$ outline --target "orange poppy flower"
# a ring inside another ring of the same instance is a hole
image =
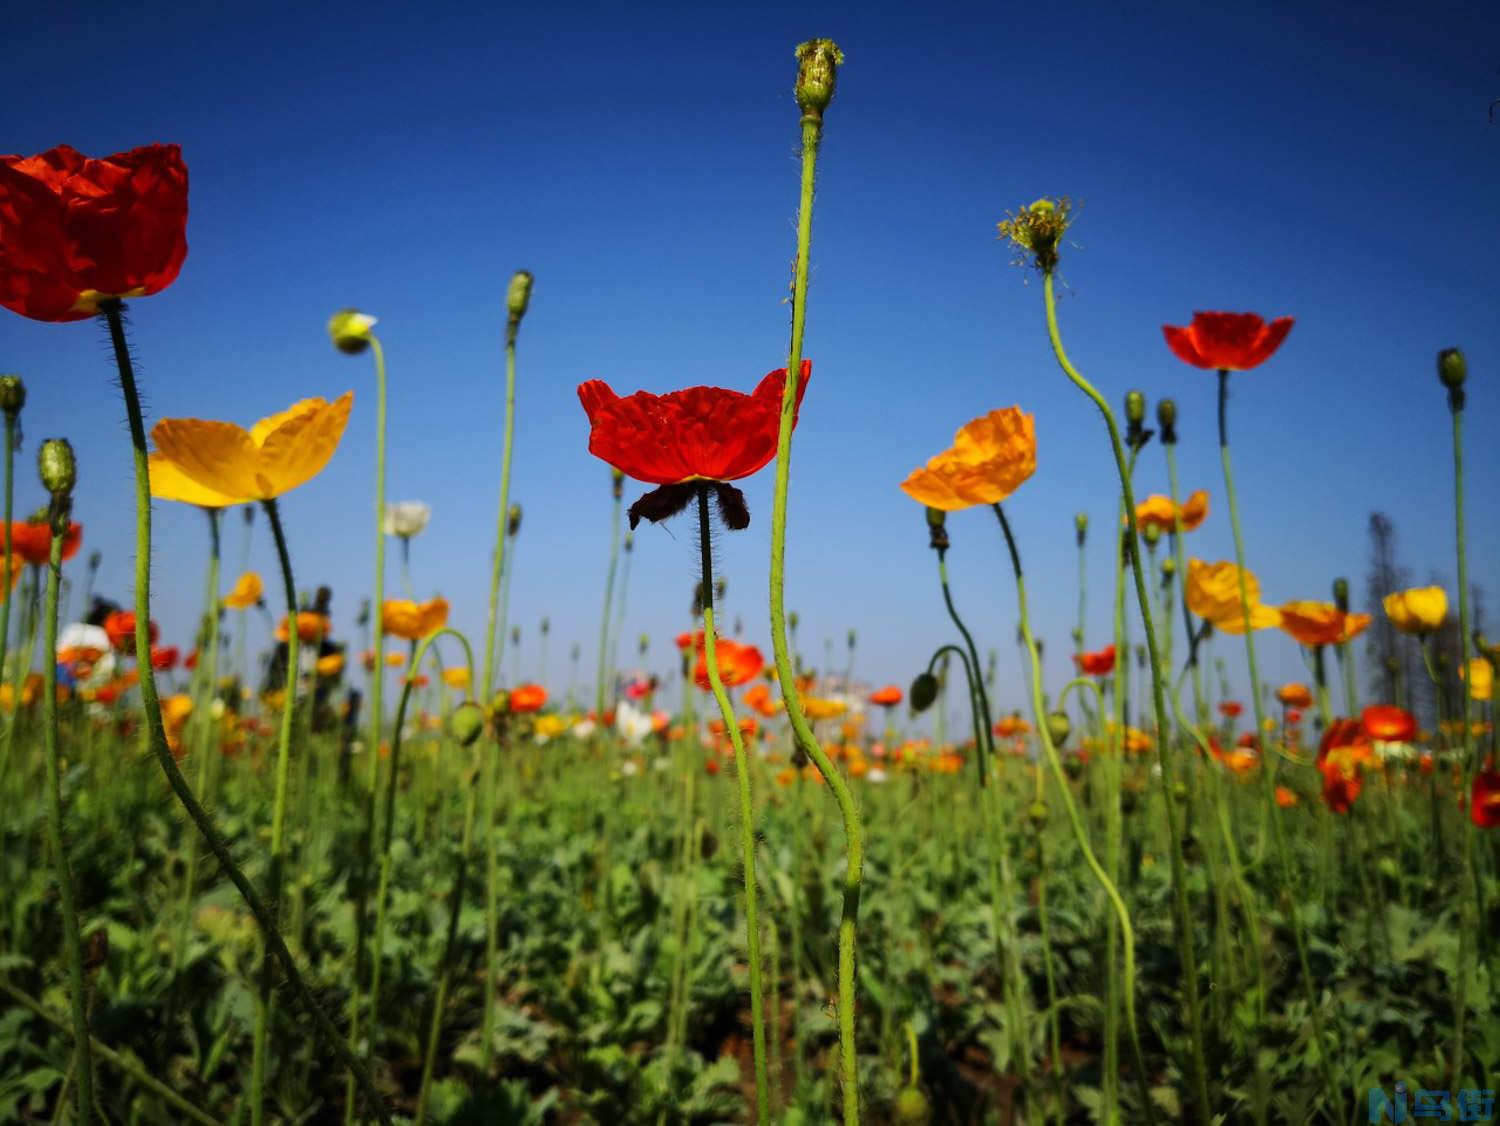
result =
[[[1150,495],[1136,506],[1136,519],[1138,527],[1143,531],[1148,527],[1154,527],[1165,534],[1175,530],[1192,531],[1199,527],[1208,516],[1208,494],[1206,490],[1195,490],[1184,503],[1174,505],[1170,497],[1158,494]]]
[[[898,705],[903,701],[903,690],[897,685],[888,685],[870,694],[868,699],[871,704],[888,708]]]
[[[297,628],[299,642],[310,644],[317,642],[328,635],[331,625],[330,619],[324,615],[309,611],[299,611],[297,615]],[[289,641],[288,619],[284,616],[275,628],[275,639],[283,644]]]
[[[1361,722],[1364,732],[1372,738],[1387,742],[1407,742],[1415,739],[1417,728],[1415,717],[1409,712],[1396,706],[1376,704],[1367,707],[1362,711]]]
[[[1204,312],[1194,312],[1192,323],[1186,327],[1163,326],[1163,332],[1169,347],[1178,358],[1191,365],[1206,370],[1248,370],[1261,364],[1277,350],[1294,325],[1293,317],[1280,317],[1267,324],[1259,315],[1251,313]]]
[[[1500,824],[1500,771],[1491,768],[1477,772],[1474,778],[1470,806],[1471,821],[1480,828],[1493,828]]]
[[[28,564],[47,567],[50,559],[51,541],[51,527],[45,522],[16,521],[11,523],[12,554]],[[72,521],[64,538],[61,558],[65,561],[76,555],[81,545],[82,525]],[[12,586],[19,572],[19,568],[13,568]]]
[[[406,600],[387,600],[383,603],[382,618],[384,631],[393,636],[412,641],[418,641],[435,633],[446,625],[449,612],[449,603],[440,596],[423,603]]]
[[[924,468],[915,469],[900,486],[911,498],[929,507],[949,511],[997,503],[1012,495],[1036,470],[1036,448],[1034,416],[1016,407],[995,410],[966,424],[957,431],[953,446],[930,459]]]
[[[1274,792],[1276,804],[1282,808],[1289,808],[1297,806],[1300,802],[1298,795],[1287,787],[1282,785],[1277,785]]]
[[[427,687],[430,683],[430,678],[425,674],[418,674],[415,676],[408,676],[404,683],[418,689]]]
[[[726,688],[738,686],[754,679],[764,667],[764,658],[760,650],[753,645],[740,643],[724,638],[718,638],[716,644],[716,659],[721,681]],[[711,691],[703,643],[700,637],[697,659],[694,670],[694,679],[699,688],[705,691]]]
[[[0,305],[33,319],[51,322],[80,320],[98,314],[101,299],[145,296],[159,292],[176,280],[187,251],[185,235],[188,177],[179,146],[152,144],[103,158],[89,158],[64,144],[32,157],[0,156],[0,213],[7,219],[0,231]]]
[[[104,619],[103,628],[111,643],[116,649],[125,650],[134,646],[136,623],[136,615],[130,611],[113,611]],[[148,625],[149,640],[153,646],[157,643],[159,635],[158,624],[151,620]]]
[[[744,703],[753,710],[765,718],[772,718],[782,710],[783,706],[780,702],[771,700],[769,687],[764,681],[751,686],[744,695]]]
[[[1031,726],[1018,711],[998,720],[994,725],[993,731],[998,738],[1017,738],[1031,732]]]
[[[343,654],[337,652],[329,654],[318,659],[315,666],[317,676],[327,678],[335,677],[343,670],[345,659]]]
[[[1083,674],[1091,676],[1107,676],[1113,672],[1116,659],[1116,650],[1114,644],[1097,651],[1081,653],[1074,655],[1075,664]]]
[[[1285,706],[1292,708],[1306,708],[1311,706],[1313,702],[1311,691],[1307,686],[1299,683],[1287,683],[1278,688],[1276,695],[1277,700]]]
[[[1359,635],[1370,625],[1372,618],[1367,614],[1351,614],[1340,610],[1332,603],[1302,600],[1285,603],[1280,608],[1280,627],[1301,645],[1312,648],[1324,645],[1346,643]]]
[[[508,707],[510,712],[518,714],[538,712],[546,703],[548,695],[544,687],[534,684],[523,684],[509,692]]]
[[[245,610],[259,604],[264,592],[263,581],[258,573],[250,571],[239,576],[231,590],[223,598],[224,607],[236,610]]]

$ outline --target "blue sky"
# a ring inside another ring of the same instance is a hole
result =
[[[609,470],[590,456],[576,384],[602,377],[622,393],[711,383],[745,390],[785,361],[798,168],[793,45],[814,34],[836,37],[847,53],[820,166],[807,349],[815,367],[794,449],[788,593],[810,664],[858,627],[857,674],[903,684],[949,636],[920,510],[896,485],[974,415],[1016,403],[1036,414],[1040,468],[1007,506],[1019,535],[1052,677],[1064,674],[1076,597],[1073,513],[1108,527],[1117,501],[1101,421],[1051,362],[1037,283],[1012,266],[994,224],[1040,194],[1069,195],[1083,204],[1063,261],[1062,331],[1076,362],[1115,403],[1129,387],[1178,399],[1184,488],[1209,488],[1212,514],[1189,550],[1211,560],[1233,555],[1213,432],[1214,377],[1176,362],[1159,333],[1202,307],[1296,317],[1282,352],[1234,384],[1231,423],[1250,560],[1270,601],[1323,597],[1340,573],[1362,590],[1370,509],[1393,516],[1407,566],[1453,583],[1449,418],[1433,366],[1439,348],[1462,345],[1472,368],[1468,416],[1472,578],[1500,598],[1496,520],[1500,128],[1485,121],[1500,84],[1494,9],[1368,5],[1168,6],[808,5],[597,7],[329,5],[244,8],[147,5],[123,19],[38,7],[9,15],[3,147],[27,154],[63,141],[97,156],[157,140],[181,143],[191,174],[189,258],[174,287],[134,306],[134,336],[150,415],[255,420],[305,396],[355,391],[354,417],[328,472],[283,501],[300,586],[333,585],[336,632],[346,638],[371,581],[374,392],[369,360],[336,354],[323,331],[328,314],[351,304],[378,316],[392,374],[389,497],[431,502],[433,525],[412,547],[417,592],[449,597],[456,626],[481,634],[501,456],[503,288],[516,267],[535,271],[536,294],[522,333],[513,498],[524,505],[511,612],[526,634],[522,673],[537,673],[537,622],[551,617],[550,682],[563,690],[573,641],[591,680],[609,532]],[[40,438],[66,434],[79,450],[85,549],[103,551],[99,591],[126,600],[132,559],[128,446],[101,330],[0,318],[0,369],[21,372],[30,390],[17,507],[42,503],[31,460]],[[1020,705],[1014,592],[992,518],[976,511],[952,519],[955,594],[985,646],[999,649],[1002,706]],[[659,668],[688,613],[697,554],[690,522],[638,533],[622,656],[647,632]],[[199,604],[206,533],[198,512],[158,505],[155,611],[169,640],[186,642]],[[720,540],[728,619],[764,645],[771,473],[748,481],[752,527]],[[1110,546],[1100,533],[1090,543],[1090,648],[1109,641]],[[1302,675],[1295,645],[1278,635],[1260,646],[1273,680]],[[1142,493],[1165,489],[1163,460],[1153,444],[1137,475]],[[257,521],[252,565],[273,577],[269,539]],[[241,522],[225,538],[231,573],[239,560]]]

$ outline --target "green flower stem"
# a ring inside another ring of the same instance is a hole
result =
[[[606,576],[604,604],[601,617],[599,651],[595,703],[595,720],[602,731],[608,700],[610,623],[614,600],[614,591],[620,551],[622,502],[622,497],[618,491],[613,501],[609,561]]]
[[[151,1075],[132,1059],[116,1052],[100,1040],[90,1037],[91,1050],[98,1057],[119,1070],[137,1084],[192,1120],[205,1126],[221,1126],[220,1120],[213,1118]],[[37,1017],[65,1031],[69,1026],[67,1021],[44,1007],[38,1000],[0,979],[0,991]]]
[[[993,767],[993,750],[990,740],[993,724],[987,697],[982,688],[979,658],[972,636],[957,612],[952,598],[943,551],[938,551],[938,564],[941,589],[949,615],[962,635],[968,654],[965,669],[977,723],[976,752],[981,788],[988,788]]]
[[[394,834],[395,802],[406,713],[420,666],[433,642],[444,635],[456,637],[463,646],[472,669],[473,655],[467,640],[461,633],[445,627],[412,645],[412,652],[394,720],[391,749],[384,800],[379,879],[376,898],[374,939],[371,954],[368,1029],[367,1033],[373,1055],[380,1009],[380,988],[384,955],[384,941],[391,869],[391,846]],[[459,878],[454,891],[455,904],[450,908],[456,921],[473,818],[474,802],[469,800],[459,867]],[[444,1000],[453,938],[450,934],[439,975],[439,990],[431,1033],[434,1040],[437,1034]],[[431,1063],[430,1056],[424,1063],[423,1078],[424,1105]]]
[[[713,609],[714,587],[708,486],[698,488],[698,511],[701,562],[705,665],[710,685],[734,751],[741,821],[741,845],[747,932],[755,1080],[758,1122],[763,1126],[770,1122],[769,1092],[763,1009],[762,964],[757,906],[755,819],[751,788],[751,767],[730,699],[721,679],[716,652],[717,643]]]
[[[1329,1096],[1337,1107],[1342,1097],[1328,1052],[1323,1017],[1312,973],[1306,938],[1294,897],[1295,877],[1279,811],[1275,804],[1275,772],[1271,767],[1272,760],[1262,755],[1261,773],[1267,814],[1281,878],[1281,896],[1288,924],[1292,931],[1307,1003],[1317,1043],[1317,1058]],[[1239,519],[1227,430],[1228,371],[1220,371],[1218,386],[1218,423],[1220,452],[1238,573],[1248,670],[1251,684],[1251,700],[1257,735],[1264,743],[1264,710],[1251,616],[1243,535]],[[1320,706],[1326,707],[1326,690],[1320,685]]]
[[[624,563],[621,571],[619,591],[615,609],[615,619],[609,637],[610,668],[612,672],[618,668],[618,647],[626,616],[633,555],[632,537],[627,536],[624,548]]]
[[[503,429],[501,474],[496,534],[490,582],[484,664],[476,695],[482,707],[488,712],[494,689],[496,633],[498,628],[499,592],[506,561],[510,485],[515,423],[516,348],[519,324],[511,321],[507,327],[505,346],[506,391]],[[485,853],[486,935],[484,989],[481,1037],[481,1073],[487,1076],[493,1059],[493,1035],[495,1016],[496,967],[498,955],[498,842],[495,836],[495,820],[498,801],[499,754],[481,754],[482,828],[481,836]]]
[[[278,737],[266,897],[273,913],[280,914],[285,862],[284,839],[291,744],[295,721],[299,667],[299,628],[297,596],[277,501],[273,498],[262,502],[270,523],[283,577],[288,619],[287,662],[285,693]],[[269,944],[265,944],[255,1017],[250,1104],[252,1126],[260,1126],[264,1115],[264,1086],[272,1005],[272,959]]]
[[[1342,675],[1345,704],[1345,713],[1350,716],[1358,716],[1360,712],[1356,683],[1356,675],[1353,649],[1348,642],[1341,642],[1336,647],[1336,658]]]
[[[19,704],[23,698],[25,680],[34,662],[39,613],[41,582],[41,567],[31,566],[29,581],[24,577],[19,585],[26,588],[26,605],[19,629],[23,641],[11,679],[12,699],[16,704],[5,727],[0,753],[0,778],[4,777],[12,760],[14,741],[25,710]],[[6,601],[8,607],[9,597],[9,591]],[[0,681],[4,671],[0,670]]]
[[[101,303],[111,337],[131,434],[136,496],[135,640],[143,712],[147,727],[149,747],[173,792],[203,837],[221,868],[235,886],[260,927],[266,945],[279,962],[295,995],[323,1042],[355,1076],[360,1090],[383,1126],[391,1126],[390,1116],[363,1063],[354,1055],[311,993],[277,928],[273,913],[235,862],[227,842],[178,769],[166,739],[150,655],[149,617],[150,607],[151,499],[147,450],[143,418],[124,329],[121,303],[115,299]]]
[[[1192,1100],[1201,1121],[1211,1120],[1197,968],[1182,851],[1182,834],[1174,791],[1177,777],[1169,750],[1170,739],[1160,656],[1149,608],[1150,604],[1141,566],[1134,493],[1116,421],[1107,402],[1071,363],[1065,352],[1058,328],[1053,270],[1044,272],[1044,302],[1049,336],[1056,359],[1068,378],[1098,407],[1107,427],[1121,484],[1131,547],[1130,560],[1150,662],[1157,751],[1163,780],[1162,792],[1168,830],[1174,905],[1174,927],[1183,982],[1193,1060]]]
[[[1204,727],[1210,721],[1203,691],[1201,669],[1196,658],[1195,627],[1186,596],[1187,562],[1182,529],[1175,529],[1171,535],[1172,545],[1177,568],[1175,581],[1181,586],[1183,593],[1181,601],[1188,653],[1186,664],[1190,670],[1194,704],[1194,714],[1199,725]],[[1165,444],[1164,448],[1169,480],[1169,491],[1174,513],[1179,511],[1180,486],[1175,444]]]
[[[1052,1075],[1057,1086],[1057,1108],[1059,1121],[1063,1120],[1063,1092],[1066,1088],[1066,1066],[1062,1052],[1059,1001],[1057,991],[1056,961],[1052,944],[1047,907],[1047,877],[1048,873],[1044,825],[1035,824],[1037,911],[1042,949],[1048,1003],[1047,1024],[1051,1059],[1050,1064]],[[1041,764],[1037,762],[1034,767],[1035,785],[1034,802],[1045,810],[1046,784]]]
[[[1142,1111],[1151,1123],[1157,1120],[1149,1092],[1149,1078],[1139,1035],[1135,1004],[1136,984],[1135,939],[1129,910],[1116,886],[1097,858],[1089,842],[1088,833],[1074,800],[1046,718],[1041,661],[1031,629],[1025,583],[1017,546],[1002,507],[998,503],[993,506],[1005,537],[1016,583],[1020,625],[1031,668],[1031,692],[1034,725],[1051,769],[1077,845],[1088,867],[1110,902],[1121,931],[1124,976],[1123,995],[1127,1032],[1131,1041],[1142,1098]]]
[[[220,509],[203,509],[209,521],[210,553],[205,595],[205,613],[207,617],[203,649],[199,655],[198,671],[203,675],[199,691],[194,693],[195,713],[193,752],[196,762],[195,798],[204,801],[212,752],[211,743],[214,725],[212,707],[216,695],[219,636],[219,605],[218,596],[221,556]],[[185,959],[188,937],[191,927],[193,898],[200,855],[200,849],[195,839],[187,844],[188,858],[183,893],[181,934],[178,955]]]
[[[815,170],[822,129],[821,115],[809,113],[802,120],[802,164],[792,311],[791,341],[780,415],[773,505],[769,597],[773,654],[787,714],[797,741],[821,771],[838,805],[846,834],[847,865],[838,940],[838,1009],[844,1126],[856,1126],[860,1118],[855,1030],[855,948],[863,865],[863,837],[860,815],[848,785],[820,745],[806,719],[797,690],[788,644],[784,603],[786,527],[792,433],[795,417],[805,323]]]
[[[48,835],[56,866],[67,964],[78,1091],[77,1122],[84,1123],[93,1118],[93,1068],[85,986],[83,945],[78,914],[77,895],[72,878],[63,831],[63,811],[57,713],[57,664],[55,656],[43,662],[43,689],[44,739],[47,779],[47,815]],[[66,497],[54,497],[44,628],[44,641],[48,655],[55,655],[58,626],[58,605],[62,552],[71,505]],[[19,697],[14,703],[19,713]]]
[[[4,486],[4,514],[3,541],[3,558],[0,562],[0,598],[0,680],[3,678],[8,653],[11,609],[12,602],[13,550],[11,525],[13,517],[13,476],[15,444],[16,417],[8,411],[5,415]]]

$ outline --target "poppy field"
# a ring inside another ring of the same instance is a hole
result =
[[[1230,393],[1250,399],[1299,337],[1293,316],[1191,309],[1160,328],[1162,361],[1215,403],[1214,427],[1181,434],[1175,384],[1110,396],[1067,341],[1094,294],[1061,316],[1059,270],[1078,278],[1076,201],[1051,194],[996,212],[1001,300],[1022,309],[1054,367],[1007,381],[987,413],[951,419],[952,443],[878,488],[905,495],[928,586],[890,594],[930,606],[945,639],[889,684],[855,676],[856,630],[843,654],[812,644],[786,599],[800,425],[819,410],[820,369],[803,344],[819,312],[814,233],[825,132],[838,129],[840,47],[816,38],[797,46],[785,126],[799,175],[779,172],[792,213],[787,349],[735,388],[674,384],[630,393],[604,375],[538,393],[576,397],[589,437],[572,452],[610,481],[602,589],[557,594],[599,605],[597,646],[572,642],[567,679],[547,662],[548,617],[523,668],[512,578],[525,520],[513,486],[532,308],[549,301],[546,274],[511,274],[488,325],[505,399],[489,463],[464,478],[493,504],[484,569],[464,572],[488,612],[465,624],[412,563],[435,509],[388,489],[389,385],[408,377],[367,310],[327,310],[326,358],[357,390],[298,400],[263,418],[191,418],[150,387],[154,295],[187,284],[190,148],[165,142],[91,156],[68,146],[0,158],[0,303],[6,314],[102,337],[92,395],[115,395],[126,423],[112,451],[22,433],[29,402],[64,391],[23,374],[0,374],[5,466],[0,642],[0,1122],[800,1124],[1327,1123],[1496,1120],[1500,1070],[1500,773],[1493,713],[1494,662],[1468,560],[1472,522],[1487,521],[1494,461],[1465,456],[1467,398],[1487,393],[1461,349],[1438,339],[1423,378],[1452,446],[1412,468],[1443,521],[1446,583],[1389,582],[1364,609],[1336,560],[1327,591],[1281,602],[1264,589],[1256,565],[1284,548],[1243,535],[1240,511],[1274,504],[1250,473],[1235,477],[1236,428]],[[335,628],[329,587],[310,587],[284,518],[315,491],[354,426],[373,427],[374,473],[354,497],[367,538],[341,548],[340,599],[365,602],[355,633]],[[1069,443],[1106,450],[1110,470],[1059,519],[1078,571],[1027,570],[1028,481]],[[80,473],[112,464],[131,529],[132,590],[98,589],[92,514],[75,506]],[[644,584],[692,592],[665,645],[621,638],[627,605]],[[1053,591],[1078,607],[1059,677],[1032,614]],[[636,538],[660,532],[687,547],[678,574],[632,573]],[[1064,442],[1026,402],[1043,381],[1087,409]],[[153,563],[168,553],[202,560],[201,588],[153,587]],[[1221,480],[1181,487],[1178,447],[1210,446]],[[163,537],[152,513],[196,509],[201,541]],[[1208,519],[1232,530],[1233,558],[1206,558],[1193,542]],[[759,571],[725,569],[725,540],[766,546]],[[1303,677],[1263,674],[1271,642],[1294,647]],[[156,616],[166,601],[192,616],[191,636],[167,637]],[[246,567],[251,529],[274,545],[274,569]],[[1001,604],[1015,637],[980,630],[980,603]],[[1111,570],[1087,572],[1085,549],[1103,542]],[[1089,626],[1088,604],[1110,606],[1110,633]]]

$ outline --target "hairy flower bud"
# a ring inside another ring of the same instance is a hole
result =
[[[507,291],[506,302],[510,329],[514,330],[518,326],[528,309],[533,283],[533,276],[529,271],[521,270],[512,275]]]
[[[804,113],[820,118],[834,96],[837,77],[837,69],[844,61],[844,54],[831,39],[813,39],[800,44],[795,51],[799,66],[795,87],[795,95],[799,106]]]
[[[1443,385],[1451,389],[1461,388],[1466,381],[1467,369],[1465,355],[1457,348],[1448,348],[1438,353],[1437,364],[1438,375]]]
[[[54,497],[70,495],[77,480],[76,460],[72,447],[66,439],[57,438],[44,441],[39,450],[38,459],[40,474],[43,485]]]
[[[944,553],[950,546],[950,541],[945,527],[946,511],[928,506],[925,511],[930,537],[930,547],[940,553]]]
[[[20,376],[15,374],[0,375],[0,409],[13,420],[25,405],[26,395],[24,384]]]
[[[1127,423],[1133,426],[1139,426],[1143,424],[1146,411],[1146,400],[1144,395],[1140,390],[1132,389],[1126,392],[1125,401],[1125,412]]]
[[[355,309],[347,308],[337,312],[329,319],[328,330],[334,346],[343,353],[353,355],[366,351],[374,339],[371,329],[377,323],[376,318],[364,314]]]
[[[1177,441],[1175,426],[1177,419],[1177,411],[1175,400],[1167,397],[1158,402],[1156,410],[1156,416],[1160,433],[1160,440],[1165,445],[1175,445]]]

